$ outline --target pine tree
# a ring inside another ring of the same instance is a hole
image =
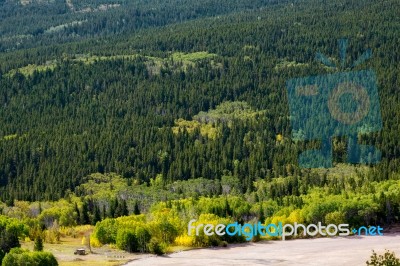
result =
[[[74,210],[77,215],[78,219],[79,219],[78,222],[81,223],[80,215],[81,217],[80,213],[77,203],[75,202],[74,206]]]
[[[116,212],[118,205],[118,200],[114,198],[115,199],[111,199],[109,208],[108,213],[108,217],[111,218],[116,218]]]
[[[16,247],[20,247],[19,239],[18,238],[18,232],[17,234],[16,230],[8,230],[4,228],[0,228],[0,250],[1,250],[6,253],[8,253],[12,248]]]
[[[34,246],[34,251],[43,251],[44,246],[43,244],[43,240],[41,236],[37,236],[35,239]]]
[[[128,216],[129,214],[128,208],[127,205],[126,200],[123,200],[122,203],[121,211],[122,210],[121,214],[123,214],[120,216]]]
[[[141,213],[139,207],[138,203],[136,200],[134,206],[133,214],[138,215]]]
[[[101,216],[99,207],[96,203],[94,206],[94,213],[92,221],[92,225],[95,225],[97,222],[101,221]]]
[[[81,212],[80,219],[81,224],[90,224],[89,214],[88,207],[88,203],[85,199],[82,204],[82,208]]]
[[[125,200],[121,200],[121,201],[116,200],[116,207],[114,215],[114,219],[115,218],[123,216],[127,216],[129,214],[128,211],[127,205]]]
[[[103,219],[107,218],[107,213],[105,203],[102,208],[102,219]]]

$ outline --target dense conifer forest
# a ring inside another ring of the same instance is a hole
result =
[[[36,240],[42,231],[43,239],[50,242],[59,240],[59,226],[67,236],[67,228],[91,224],[95,227],[92,240],[94,247],[112,243],[128,251],[154,252],[172,245],[202,246],[217,245],[222,241],[238,242],[244,239],[187,238],[185,230],[187,222],[194,216],[205,221],[226,221],[349,222],[351,226],[398,223],[400,218],[400,17],[400,6],[397,0],[335,1],[306,0],[292,1],[259,0],[255,1],[198,1],[190,0],[150,1],[100,0],[70,1],[2,0],[0,4],[0,209],[0,223],[13,223],[18,230],[4,230],[21,239],[24,235]],[[372,69],[376,73],[383,127],[376,133],[359,133],[359,142],[375,146],[383,153],[379,164],[348,164],[347,136],[333,137],[333,169],[302,169],[298,164],[298,154],[319,144],[318,140],[305,141],[292,135],[286,84],[289,79],[338,72],[316,61],[316,53],[320,52],[335,62],[339,62],[338,39],[349,39],[346,62],[350,66],[369,48],[373,57],[353,70]],[[9,252],[10,248],[0,246],[0,254]]]

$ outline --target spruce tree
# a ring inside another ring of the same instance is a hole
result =
[[[41,236],[37,236],[35,239],[34,246],[34,251],[43,251],[44,246],[43,244],[43,240]]]

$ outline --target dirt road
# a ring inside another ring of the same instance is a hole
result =
[[[133,261],[127,264],[128,266],[139,265],[187,265],[196,266],[211,265],[215,266],[220,265],[314,265],[333,265],[344,266],[365,265],[371,254],[373,249],[378,253],[383,253],[386,248],[395,252],[398,258],[400,255],[400,234],[390,234],[392,235],[360,237],[304,239],[284,241],[271,241],[255,243],[251,243],[244,245],[231,245],[226,248],[202,249],[193,250],[175,253],[164,256],[156,256],[144,255]]]

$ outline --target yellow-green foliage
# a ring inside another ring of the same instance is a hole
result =
[[[76,225],[77,218],[77,214],[74,209],[74,203],[77,202],[79,206],[80,199],[76,197],[71,196],[69,200],[64,199],[54,202],[40,202],[14,201],[14,206],[10,207],[0,204],[0,208],[4,214],[5,214],[9,217],[13,217],[23,221],[31,225],[39,222],[48,228],[52,226],[53,222],[57,221],[61,227],[70,227]]]
[[[4,140],[10,140],[15,139],[19,136],[16,134],[11,134],[13,135],[8,135],[3,137]]]
[[[258,49],[253,45],[244,45],[242,49],[246,51],[247,51]]]
[[[212,59],[218,55],[204,51],[189,53],[174,52],[168,58],[163,58],[148,56],[142,56],[146,60],[146,64],[151,74],[160,74],[160,69],[170,67],[175,71],[180,70],[187,71],[188,67],[194,67],[197,61],[207,59]],[[103,56],[105,55],[92,55],[73,55],[72,57],[65,55],[63,59],[68,59],[74,62],[82,62],[87,65],[93,64],[100,61],[130,60],[134,60],[140,56],[139,54],[115,55]],[[56,60],[54,60],[42,65],[31,64],[17,69],[14,69],[7,73],[8,76],[14,76],[18,72],[26,76],[31,76],[36,71],[40,72],[48,70],[53,70],[58,64]],[[171,64],[171,62],[177,62],[181,63],[180,65],[176,64]],[[66,25],[60,25],[59,28],[64,28]],[[59,29],[53,27],[53,31]],[[217,65],[212,62],[215,67]],[[82,23],[81,21],[76,23]]]
[[[87,65],[95,63],[99,61],[113,61],[122,59],[127,60],[133,60],[139,56],[137,55],[118,55],[108,56],[86,55],[79,55],[69,59],[73,62],[82,62]],[[49,70],[54,70],[57,65],[57,61],[54,60],[42,65],[30,64],[26,66],[16,69],[12,70],[6,74],[9,76],[14,76],[18,72],[25,76],[31,76],[36,71],[41,72]],[[67,55],[64,59],[68,59]]]
[[[126,185],[126,181],[120,176],[114,173],[106,174],[95,173],[87,177],[87,182],[79,186],[79,190],[84,191],[94,199],[109,199],[114,197],[118,191],[122,190]]]
[[[335,212],[331,212],[325,215],[325,223],[328,224],[341,224],[345,223],[345,214],[343,212],[339,211],[333,211]]]
[[[101,247],[102,245],[102,244],[98,239],[97,237],[93,236],[90,238],[90,245],[93,247]]]
[[[3,212],[8,215],[7,216],[20,219],[25,219],[29,217],[30,217],[31,206],[29,202],[25,201],[14,201],[14,206],[12,207],[8,207],[3,209]]]
[[[174,122],[176,126],[172,128],[172,130],[174,134],[178,134],[180,130],[182,133],[185,129],[188,133],[192,133],[196,130],[199,130],[200,134],[205,137],[207,137],[211,139],[215,139],[221,134],[220,129],[209,123],[201,123],[197,121],[188,121],[183,119],[179,119]]]
[[[256,119],[264,115],[266,111],[257,111],[253,109],[248,103],[241,101],[226,101],[217,106],[215,109],[212,109],[207,112],[201,112],[193,117],[193,119],[204,123],[221,122],[230,122],[235,119],[240,120],[249,120]]]
[[[60,200],[60,201],[54,203],[52,207],[43,210],[38,217],[38,220],[42,223],[47,227],[50,227],[56,220],[60,225],[61,226],[72,226],[76,224],[77,216],[77,215],[74,211],[73,205],[68,202],[69,201],[64,200]]]
[[[210,60],[211,66],[216,68],[221,66],[216,63],[212,59],[216,57],[216,54],[209,53],[205,51],[199,51],[201,52],[187,53],[177,52],[173,53],[166,58],[162,58],[146,56],[147,61],[146,64],[151,74],[159,74],[162,68],[171,69],[174,72],[182,71],[186,72],[190,67],[195,67],[196,63],[201,60]]]
[[[49,34],[57,32],[62,31],[67,28],[69,27],[82,25],[82,24],[87,22],[87,20],[84,20],[80,21],[73,21],[69,23],[65,23],[60,25],[50,27],[50,28],[45,31],[45,33]]]
[[[184,235],[179,235],[175,240],[175,244],[179,246],[191,247],[195,245],[195,238],[194,236],[190,236],[186,234],[182,234]]]
[[[196,222],[192,224],[195,228],[190,232],[190,237],[186,231],[175,239],[175,243],[185,246],[190,243],[193,246],[199,246],[203,247],[212,246],[218,246],[222,240],[222,237],[215,234],[209,236],[204,234],[203,226],[199,226],[198,235],[196,233],[196,226],[203,224],[211,224],[215,227],[216,225],[221,224],[227,225],[233,222],[231,219],[221,218],[214,214],[205,213],[200,215]]]
[[[133,54],[129,55],[121,55],[105,56],[89,55],[85,55],[75,56],[77,57],[73,59],[73,61],[78,62],[82,62],[85,64],[91,64],[95,63],[99,61],[112,61],[124,59],[125,60],[132,60],[136,59],[139,55]]]
[[[193,133],[195,129],[196,129],[200,128],[201,124],[197,121],[188,121],[181,118],[174,121],[176,126],[172,128],[173,132],[176,134],[178,134],[179,130],[185,129],[188,133]]]
[[[94,246],[98,246],[104,244],[111,244],[115,245],[119,248],[131,252],[137,251],[142,252],[148,251],[148,244],[152,236],[154,236],[156,230],[163,230],[163,234],[169,234],[174,231],[173,227],[155,228],[156,226],[160,227],[160,224],[148,221],[144,215],[132,215],[130,216],[126,216],[113,219],[108,218],[96,224],[96,226],[91,239],[91,244]]]
[[[272,217],[268,217],[265,222],[268,224],[272,223],[273,224],[278,224],[280,221],[283,225],[286,224],[303,223],[304,219],[302,215],[301,209],[294,209],[294,211],[292,207],[287,207],[282,209],[276,213]]]
[[[6,254],[2,262],[2,266],[17,265],[37,265],[56,266],[59,264],[53,254],[49,252],[37,251],[32,252],[26,249],[17,248],[13,248],[10,252]]]
[[[16,232],[19,237],[26,236],[28,233],[28,226],[18,219],[12,218],[2,215],[0,215],[0,229],[3,231],[11,231]]]
[[[163,209],[153,210],[150,215],[151,219],[149,223],[149,229],[153,237],[159,239],[165,243],[172,243],[180,232],[185,229],[185,225],[182,220],[179,216],[179,214],[176,209],[166,208],[161,208]]]
[[[52,244],[59,243],[61,238],[60,228],[56,219],[56,221],[53,222],[52,226],[48,229],[44,231],[45,237],[45,241]]]
[[[280,143],[280,141],[281,143],[284,139],[282,134],[277,134],[276,137],[276,141]]]
[[[227,101],[222,103],[215,108],[217,109],[210,110],[207,112],[201,112],[193,117],[193,121],[188,121],[180,118],[175,121],[175,126],[171,129],[176,135],[180,131],[186,130],[189,134],[199,130],[200,134],[211,139],[214,139],[220,136],[221,132],[220,123],[227,123],[229,126],[233,120],[237,119],[240,120],[252,120],[264,115],[264,111],[255,111],[245,102],[236,101],[234,102]]]
[[[275,66],[275,70],[280,70],[285,68],[300,67],[305,67],[309,65],[306,63],[299,63],[295,61],[292,61],[282,60],[280,63]]]
[[[196,237],[193,232],[192,236],[187,236],[187,221],[181,219],[175,208],[163,208],[164,203],[161,203],[152,209],[151,213],[147,217],[143,215],[134,215],[122,217],[114,219],[106,219],[96,225],[94,232],[91,239],[91,243],[94,247],[103,244],[115,244],[120,248],[132,251],[146,249],[147,245],[151,239],[156,239],[165,245],[174,244],[184,246],[205,246],[218,245],[223,241],[222,237],[217,235],[209,236],[204,235],[203,231]],[[233,221],[229,219],[221,218],[214,214],[201,214],[194,225],[201,224],[227,224]],[[135,241],[137,246],[127,245],[127,238],[131,239],[130,242]]]
[[[74,238],[86,236],[85,235],[92,232],[94,228],[94,226],[90,225],[80,225],[78,226],[66,227],[64,226],[60,227],[60,230],[61,236],[66,237],[64,236],[69,236]]]
[[[96,226],[93,232],[93,236],[94,242],[98,241],[103,244],[109,244],[111,243],[115,244],[117,235],[118,229],[131,229],[135,230],[138,226],[148,226],[146,218],[144,215],[130,215],[132,216],[127,216],[116,218],[117,219],[112,218],[108,218],[96,224]]]
[[[176,52],[171,55],[172,59],[176,61],[191,61],[193,62],[205,59],[209,59],[213,58],[217,56],[216,54],[210,53],[206,51],[201,51],[199,52],[187,53],[187,54],[180,52]]]
[[[147,249],[151,239],[159,241],[161,245],[165,246],[173,244],[184,246],[205,246],[218,245],[224,240],[223,237],[217,235],[211,236],[206,236],[203,232],[196,236],[187,236],[187,224],[190,217],[183,217],[179,210],[185,209],[188,211],[193,210],[193,203],[191,199],[184,199],[171,202],[161,202],[153,206],[148,215],[134,215],[121,217],[114,219],[106,219],[98,223],[95,228],[91,240],[92,245],[97,246],[103,244],[116,244],[117,247],[130,251],[142,251]],[[198,223],[208,223],[216,225],[220,223],[225,224],[232,222],[232,219],[221,218],[215,214],[203,213],[198,217]],[[198,202],[199,205],[209,205],[214,203],[208,202],[209,199],[203,198],[202,202]],[[223,205],[224,199],[220,198],[221,203],[217,203]],[[127,243],[132,241],[136,243],[135,245]]]
[[[57,65],[54,62],[44,65],[29,64],[29,65],[22,67],[16,70],[12,70],[6,75],[11,76],[13,76],[18,72],[25,76],[32,76],[35,71],[39,72],[43,72],[49,70],[53,70],[56,66]]]

